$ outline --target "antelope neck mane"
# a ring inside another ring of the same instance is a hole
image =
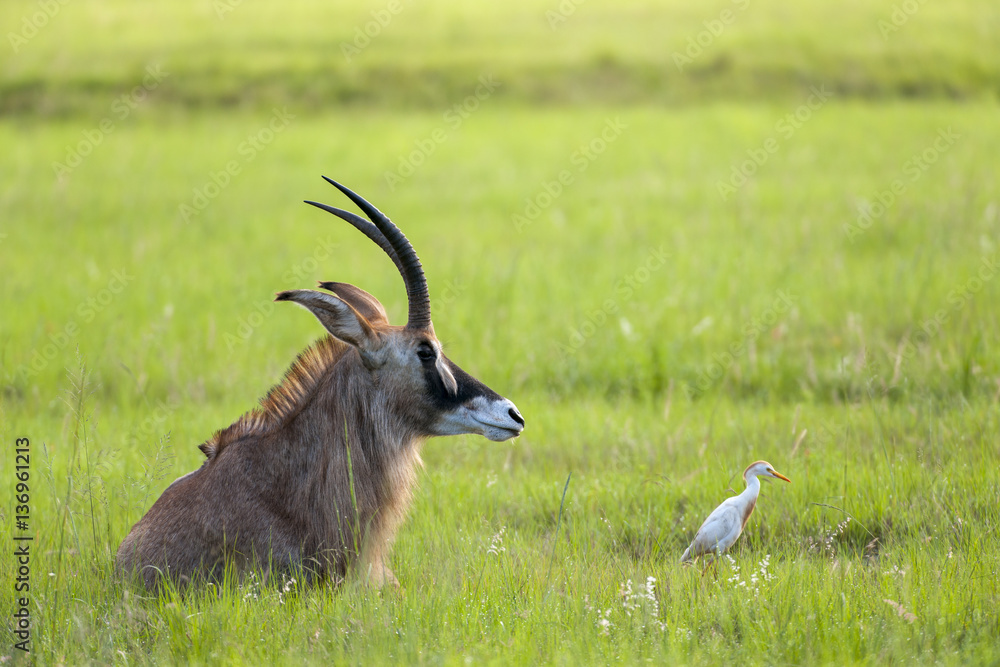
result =
[[[246,413],[230,426],[219,430],[207,441],[198,447],[210,460],[216,457],[229,444],[247,436],[261,436],[274,430],[298,413],[315,391],[320,381],[331,367],[340,359],[350,346],[330,336],[325,336],[301,352],[277,385],[273,386],[260,401],[260,406]]]

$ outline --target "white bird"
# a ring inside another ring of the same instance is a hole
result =
[[[681,563],[690,562],[705,554],[712,554],[716,559],[736,542],[754,510],[760,489],[759,477],[771,477],[790,482],[788,478],[774,470],[772,466],[765,461],[756,461],[748,466],[742,475],[747,487],[741,494],[727,499],[712,512],[699,529],[693,540],[681,557]]]

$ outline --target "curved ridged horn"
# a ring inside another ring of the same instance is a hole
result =
[[[407,327],[413,329],[427,329],[431,324],[430,300],[425,277],[419,259],[407,238],[389,219],[370,203],[346,187],[323,175],[325,180],[337,188],[348,197],[371,219],[371,223],[356,215],[336,208],[310,201],[306,202],[341,218],[348,222],[381,247],[392,260],[403,278],[408,300],[408,318]]]
[[[401,275],[403,274],[403,267],[395,251],[381,231],[370,221],[351,212],[310,200],[305,200],[306,203],[335,215],[348,222],[374,242],[391,258]]]

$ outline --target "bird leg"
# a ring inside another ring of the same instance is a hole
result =
[[[706,559],[711,558],[706,564],[702,572],[702,577],[704,577],[707,572],[711,567],[713,571],[714,578],[717,582],[718,578],[718,561],[719,559],[717,554],[712,553],[707,555],[706,554]]]
[[[709,569],[715,567],[716,559],[712,556],[706,556],[706,563],[702,571],[702,579]],[[717,578],[717,571],[716,573],[716,580]]]

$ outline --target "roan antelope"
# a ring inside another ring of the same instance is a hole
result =
[[[312,312],[330,334],[301,353],[280,383],[262,399],[260,408],[250,412],[200,446],[207,460],[196,470],[174,481],[130,532],[118,550],[116,564],[121,573],[139,573],[147,586],[154,588],[162,575],[179,582],[220,579],[227,563],[239,574],[255,567],[270,571],[302,571],[311,579],[343,580],[352,570],[376,587],[397,581],[385,562],[392,539],[410,501],[421,444],[427,437],[475,433],[500,442],[520,435],[525,423],[514,404],[462,370],[444,355],[432,325],[428,289],[419,258],[402,232],[371,204],[344,186],[326,179],[352,200],[370,219],[316,202],[307,202],[351,223],[386,252],[402,275],[408,296],[408,324],[390,326],[385,309],[374,296],[348,283],[324,282],[319,286],[328,291],[296,290],[280,292],[275,300],[296,302]]]

